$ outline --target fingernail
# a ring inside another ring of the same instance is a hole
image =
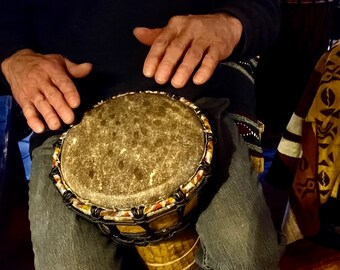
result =
[[[145,66],[143,72],[146,77],[152,77],[154,74],[154,70],[153,66]]]
[[[69,105],[73,108],[74,108],[78,107],[80,103],[79,100],[80,99],[74,98],[70,98],[69,103]]]
[[[204,82],[203,78],[200,76],[196,76],[193,78],[193,82],[198,85],[205,83]]]
[[[44,130],[44,125],[35,125],[37,126],[31,129],[33,129],[35,133],[42,133]]]
[[[182,87],[185,82],[184,77],[181,75],[178,75],[174,76],[171,82],[174,87]]]
[[[163,75],[157,75],[155,78],[156,82],[160,84],[163,84],[167,82],[167,80],[165,76]]]

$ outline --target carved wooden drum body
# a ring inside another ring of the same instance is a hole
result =
[[[50,177],[62,196],[65,203],[78,214],[97,224],[104,233],[118,243],[135,245],[149,269],[194,269],[194,253],[199,244],[198,236],[191,227],[201,189],[208,180],[213,151],[213,135],[208,120],[199,108],[184,98],[170,95],[163,92],[143,91],[118,95],[98,104],[84,115],[80,123],[73,126],[55,143],[52,168]]]

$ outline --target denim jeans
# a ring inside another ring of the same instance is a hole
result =
[[[269,209],[266,204],[261,185],[252,166],[247,146],[239,135],[235,124],[224,110],[227,105],[219,101],[209,100],[201,102],[203,107],[210,112],[210,117],[214,119],[213,131],[216,132],[217,139],[215,155],[217,161],[214,168],[213,178],[207,186],[207,193],[212,196],[205,196],[202,205],[202,210],[196,222],[196,229],[200,237],[201,247],[196,257],[197,264],[203,269],[227,270],[232,269],[243,270],[272,270],[279,269],[280,250],[276,232],[273,225]],[[64,205],[60,195],[49,179],[49,173],[51,169],[51,155],[53,151],[52,145],[59,137],[54,135],[33,151],[29,203],[29,211],[36,270],[65,270],[122,269],[122,259],[120,247],[101,234],[100,230],[93,224],[78,216]]]

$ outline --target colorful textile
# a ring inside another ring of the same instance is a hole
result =
[[[295,171],[290,202],[298,223],[300,229],[304,236],[313,236],[318,232],[320,227],[319,212],[320,205],[326,203],[330,197],[338,198],[338,194],[340,179],[340,137],[338,134],[340,127],[340,43],[337,43],[332,49],[328,51],[322,56],[317,64],[306,88],[304,94],[287,127],[286,132],[280,142],[278,148],[278,152],[287,167],[293,160],[297,161]]]

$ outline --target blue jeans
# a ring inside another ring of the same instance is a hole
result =
[[[212,197],[204,197],[202,211],[196,223],[196,228],[201,240],[201,248],[196,257],[197,264],[203,269],[227,270],[232,269],[243,270],[272,270],[279,269],[280,249],[269,209],[266,204],[261,185],[252,166],[247,146],[239,135],[235,124],[224,110],[225,105],[213,103],[204,107],[212,112],[210,117],[214,118],[214,128],[217,134],[216,155],[217,160],[215,177],[217,181],[206,188],[211,190]],[[39,147],[33,150],[29,203],[29,211],[36,270],[64,270],[68,269],[91,270],[122,269],[122,259],[120,247],[101,234],[100,230],[93,224],[79,217],[64,205],[60,195],[49,179],[53,149],[52,145],[59,137],[55,136],[48,139]],[[215,109],[220,106],[221,110]]]

